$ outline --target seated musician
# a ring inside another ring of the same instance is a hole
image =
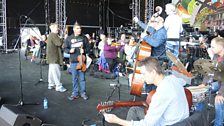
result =
[[[119,44],[119,46],[115,44],[116,45],[112,45],[112,40],[113,42],[112,38],[108,38],[107,41],[104,46],[104,55],[106,59],[106,60],[109,65],[110,72],[114,72],[113,71],[116,65],[118,65],[119,62],[122,66],[121,72],[122,71],[124,71],[124,60],[121,60],[123,59],[117,57],[118,53],[122,48],[124,46],[120,46]]]
[[[220,81],[215,81],[211,83],[212,87],[212,92],[216,92],[217,95],[215,97],[215,121],[214,126],[220,126],[224,125],[222,123],[224,120],[224,86],[223,88],[224,82],[219,80]],[[208,53],[211,55],[209,56],[213,55],[212,58],[214,61],[218,61],[218,62],[223,64],[224,62],[224,38],[220,37],[215,37],[217,38],[212,39],[211,43],[211,47],[208,51]],[[203,84],[199,85],[201,87],[205,86],[209,82],[210,78],[211,77],[205,76],[203,80]],[[223,72],[223,68],[221,71]]]
[[[127,64],[133,66],[135,57],[135,54],[133,54],[135,50],[136,46],[136,42],[134,36],[130,35],[129,38],[129,43],[125,45],[124,50],[124,51],[126,55]],[[134,55],[133,57],[131,56]]]
[[[141,71],[143,77],[147,83],[151,83],[157,86],[156,93],[152,96],[150,104],[145,116],[144,110],[143,108],[137,107],[131,107],[128,112],[127,116],[127,120],[122,119],[113,114],[104,113],[105,120],[110,123],[113,123],[118,124],[124,126],[161,126],[172,125],[183,120],[189,116],[189,108],[185,92],[183,86],[182,88],[183,83],[185,83],[183,80],[172,75],[167,76],[163,75],[163,72],[160,65],[159,66],[158,60],[152,57],[148,57],[139,62],[140,71]]]
[[[161,17],[152,17],[150,20],[151,22],[149,27],[147,31],[151,34],[149,35],[145,34],[147,33],[142,33],[141,36],[142,39],[150,45],[152,46],[152,52],[151,56],[155,57],[160,58],[165,56],[165,49],[166,41],[167,37],[165,28],[164,27],[164,19]],[[145,24],[142,22],[136,17],[133,19],[137,24],[144,29],[145,27],[146,29],[146,24]]]
[[[39,56],[40,46],[40,40],[35,37],[32,37],[34,38],[30,41],[33,41],[34,45],[32,49],[31,50],[33,51],[32,55],[31,62],[35,61],[35,59]]]
[[[102,33],[101,32],[100,37],[101,40],[98,45],[98,49],[100,50],[99,56],[101,56],[103,52],[104,49],[103,49],[106,42],[106,35]]]
[[[125,60],[125,56],[124,52],[125,54],[124,49],[125,45],[129,44],[128,43],[128,39],[126,39],[126,34],[121,34],[120,39],[118,41],[119,44],[124,46],[120,49],[119,53],[119,57],[124,60]]]

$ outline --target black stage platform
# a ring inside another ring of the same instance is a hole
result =
[[[71,79],[71,75],[66,72],[67,71],[62,71],[62,81],[61,81],[68,90],[68,91],[62,93],[47,89],[47,83],[40,83],[36,85],[40,78],[40,65],[36,63],[31,63],[30,60],[25,60],[24,54],[21,52],[21,64],[22,82],[23,88],[24,106],[17,106],[26,112],[26,113],[37,117],[45,123],[52,124],[59,126],[82,126],[82,121],[90,119],[91,120],[95,120],[100,123],[99,126],[102,125],[101,120],[101,116],[98,115],[96,108],[97,104],[101,102],[106,100],[111,93],[114,87],[110,87],[110,83],[117,83],[116,79],[101,79],[90,76],[88,72],[86,73],[87,87],[87,93],[90,99],[86,101],[80,98],[74,101],[67,100],[67,96],[71,95],[72,86]],[[20,86],[20,73],[19,52],[16,53],[0,54],[0,82],[1,86],[0,87],[1,105],[6,104],[17,105],[21,99]],[[133,96],[129,94],[130,90],[127,79],[124,77],[120,77],[120,83],[121,101],[129,101],[133,99]],[[126,114],[128,110],[128,107],[124,108],[119,108],[115,109],[110,113],[115,113],[122,118],[126,118]],[[47,81],[48,65],[43,65],[43,81]],[[46,110],[43,107],[43,101],[44,97],[47,97],[49,106]],[[118,99],[118,89],[112,96],[110,100],[117,101]],[[26,103],[40,103],[40,105],[26,105]],[[114,126],[111,124],[105,123],[106,126]],[[214,110],[212,110],[214,116]]]

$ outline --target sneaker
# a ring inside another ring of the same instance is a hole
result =
[[[88,96],[85,94],[81,96],[84,100],[88,100]]]
[[[75,96],[71,95],[72,96],[68,96],[67,99],[71,101],[79,98],[79,96]]]
[[[48,89],[51,90],[55,88],[55,86],[48,86]]]
[[[60,88],[57,89],[56,87],[56,91],[60,92],[64,92],[68,90],[63,87]]]

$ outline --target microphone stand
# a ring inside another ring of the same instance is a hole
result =
[[[120,66],[119,64],[116,68],[117,70],[117,74],[118,72],[117,77],[117,84],[111,84],[109,85],[113,87],[113,88],[112,92],[111,92],[106,101],[109,101],[111,97],[112,97],[114,92],[115,92],[116,88],[118,89],[118,101],[120,101],[120,85],[121,87],[119,80],[119,78]]]
[[[23,80],[22,76],[21,61],[21,56],[20,51],[22,50],[19,50],[19,46],[18,45],[19,57],[19,64],[20,78],[20,99],[17,105],[22,105],[20,106],[27,105],[38,105],[41,103],[26,103],[24,102],[23,87],[23,81],[21,80]],[[23,25],[22,29],[24,29],[28,21],[28,18],[27,18],[24,25]],[[18,44],[18,42],[21,37],[21,33],[18,39],[17,38],[17,42]],[[20,19],[21,21],[21,16]],[[15,46],[16,47],[17,44]]]
[[[43,54],[42,54],[42,50],[44,49],[41,47],[41,43],[40,43],[40,63],[39,63],[39,69],[40,69],[40,78],[39,81],[34,84],[35,86],[41,83],[47,83],[47,82],[43,81],[42,61],[43,61]],[[41,42],[41,41],[40,41]]]
[[[40,66],[39,64],[40,68],[39,66],[40,70],[40,77],[39,81],[34,84],[35,86],[39,84],[40,83],[48,83],[43,81],[43,77],[42,73],[43,75],[42,68],[42,63],[43,59],[42,56],[43,58],[42,53],[43,47],[42,49],[41,40],[40,42],[40,46],[39,50],[40,56]],[[27,18],[27,20],[29,20],[34,26],[35,28],[36,26],[36,25],[32,19],[31,18]],[[35,34],[36,32],[36,35],[40,38],[42,37],[40,36],[39,36],[37,32],[31,27],[32,30]]]

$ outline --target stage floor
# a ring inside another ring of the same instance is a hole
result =
[[[18,105],[19,108],[24,110],[28,114],[32,115],[39,118],[43,123],[52,124],[59,126],[81,126],[84,120],[93,120],[97,122],[99,126],[102,125],[101,120],[102,116],[98,114],[96,108],[97,104],[107,100],[114,88],[110,87],[110,83],[117,83],[117,79],[105,79],[95,78],[89,74],[89,72],[86,73],[87,95],[89,96],[89,100],[83,100],[82,98],[72,101],[70,101],[66,98],[71,95],[72,86],[71,79],[71,75],[66,72],[67,71],[62,71],[62,78],[61,82],[63,83],[64,87],[68,89],[66,92],[62,93],[47,89],[47,83],[37,83],[40,79],[41,67],[42,69],[43,82],[47,82],[48,65],[44,65],[40,66],[40,64],[30,62],[30,59],[26,60],[22,51],[20,59],[18,51],[13,53],[0,54],[0,89],[1,105],[6,104],[17,105],[21,99],[23,99],[24,105]],[[128,79],[124,77],[119,78],[120,86],[120,95],[121,101],[129,101],[133,99],[133,97],[130,93],[130,87],[128,87]],[[111,113],[115,113],[122,118],[126,118],[128,107],[124,108],[117,108],[112,110]],[[119,101],[118,94],[118,88],[115,88],[115,91],[110,99],[110,100],[115,101]],[[47,96],[49,108],[47,109],[43,109],[43,99]],[[211,110],[212,114],[211,119],[214,118],[214,109]],[[39,103],[39,105],[26,105],[30,103]],[[106,126],[114,126],[111,124],[105,123]],[[145,98],[137,98],[137,100],[142,100]],[[20,67],[20,60],[21,62],[21,70]],[[22,85],[22,93],[21,90],[21,83]]]

